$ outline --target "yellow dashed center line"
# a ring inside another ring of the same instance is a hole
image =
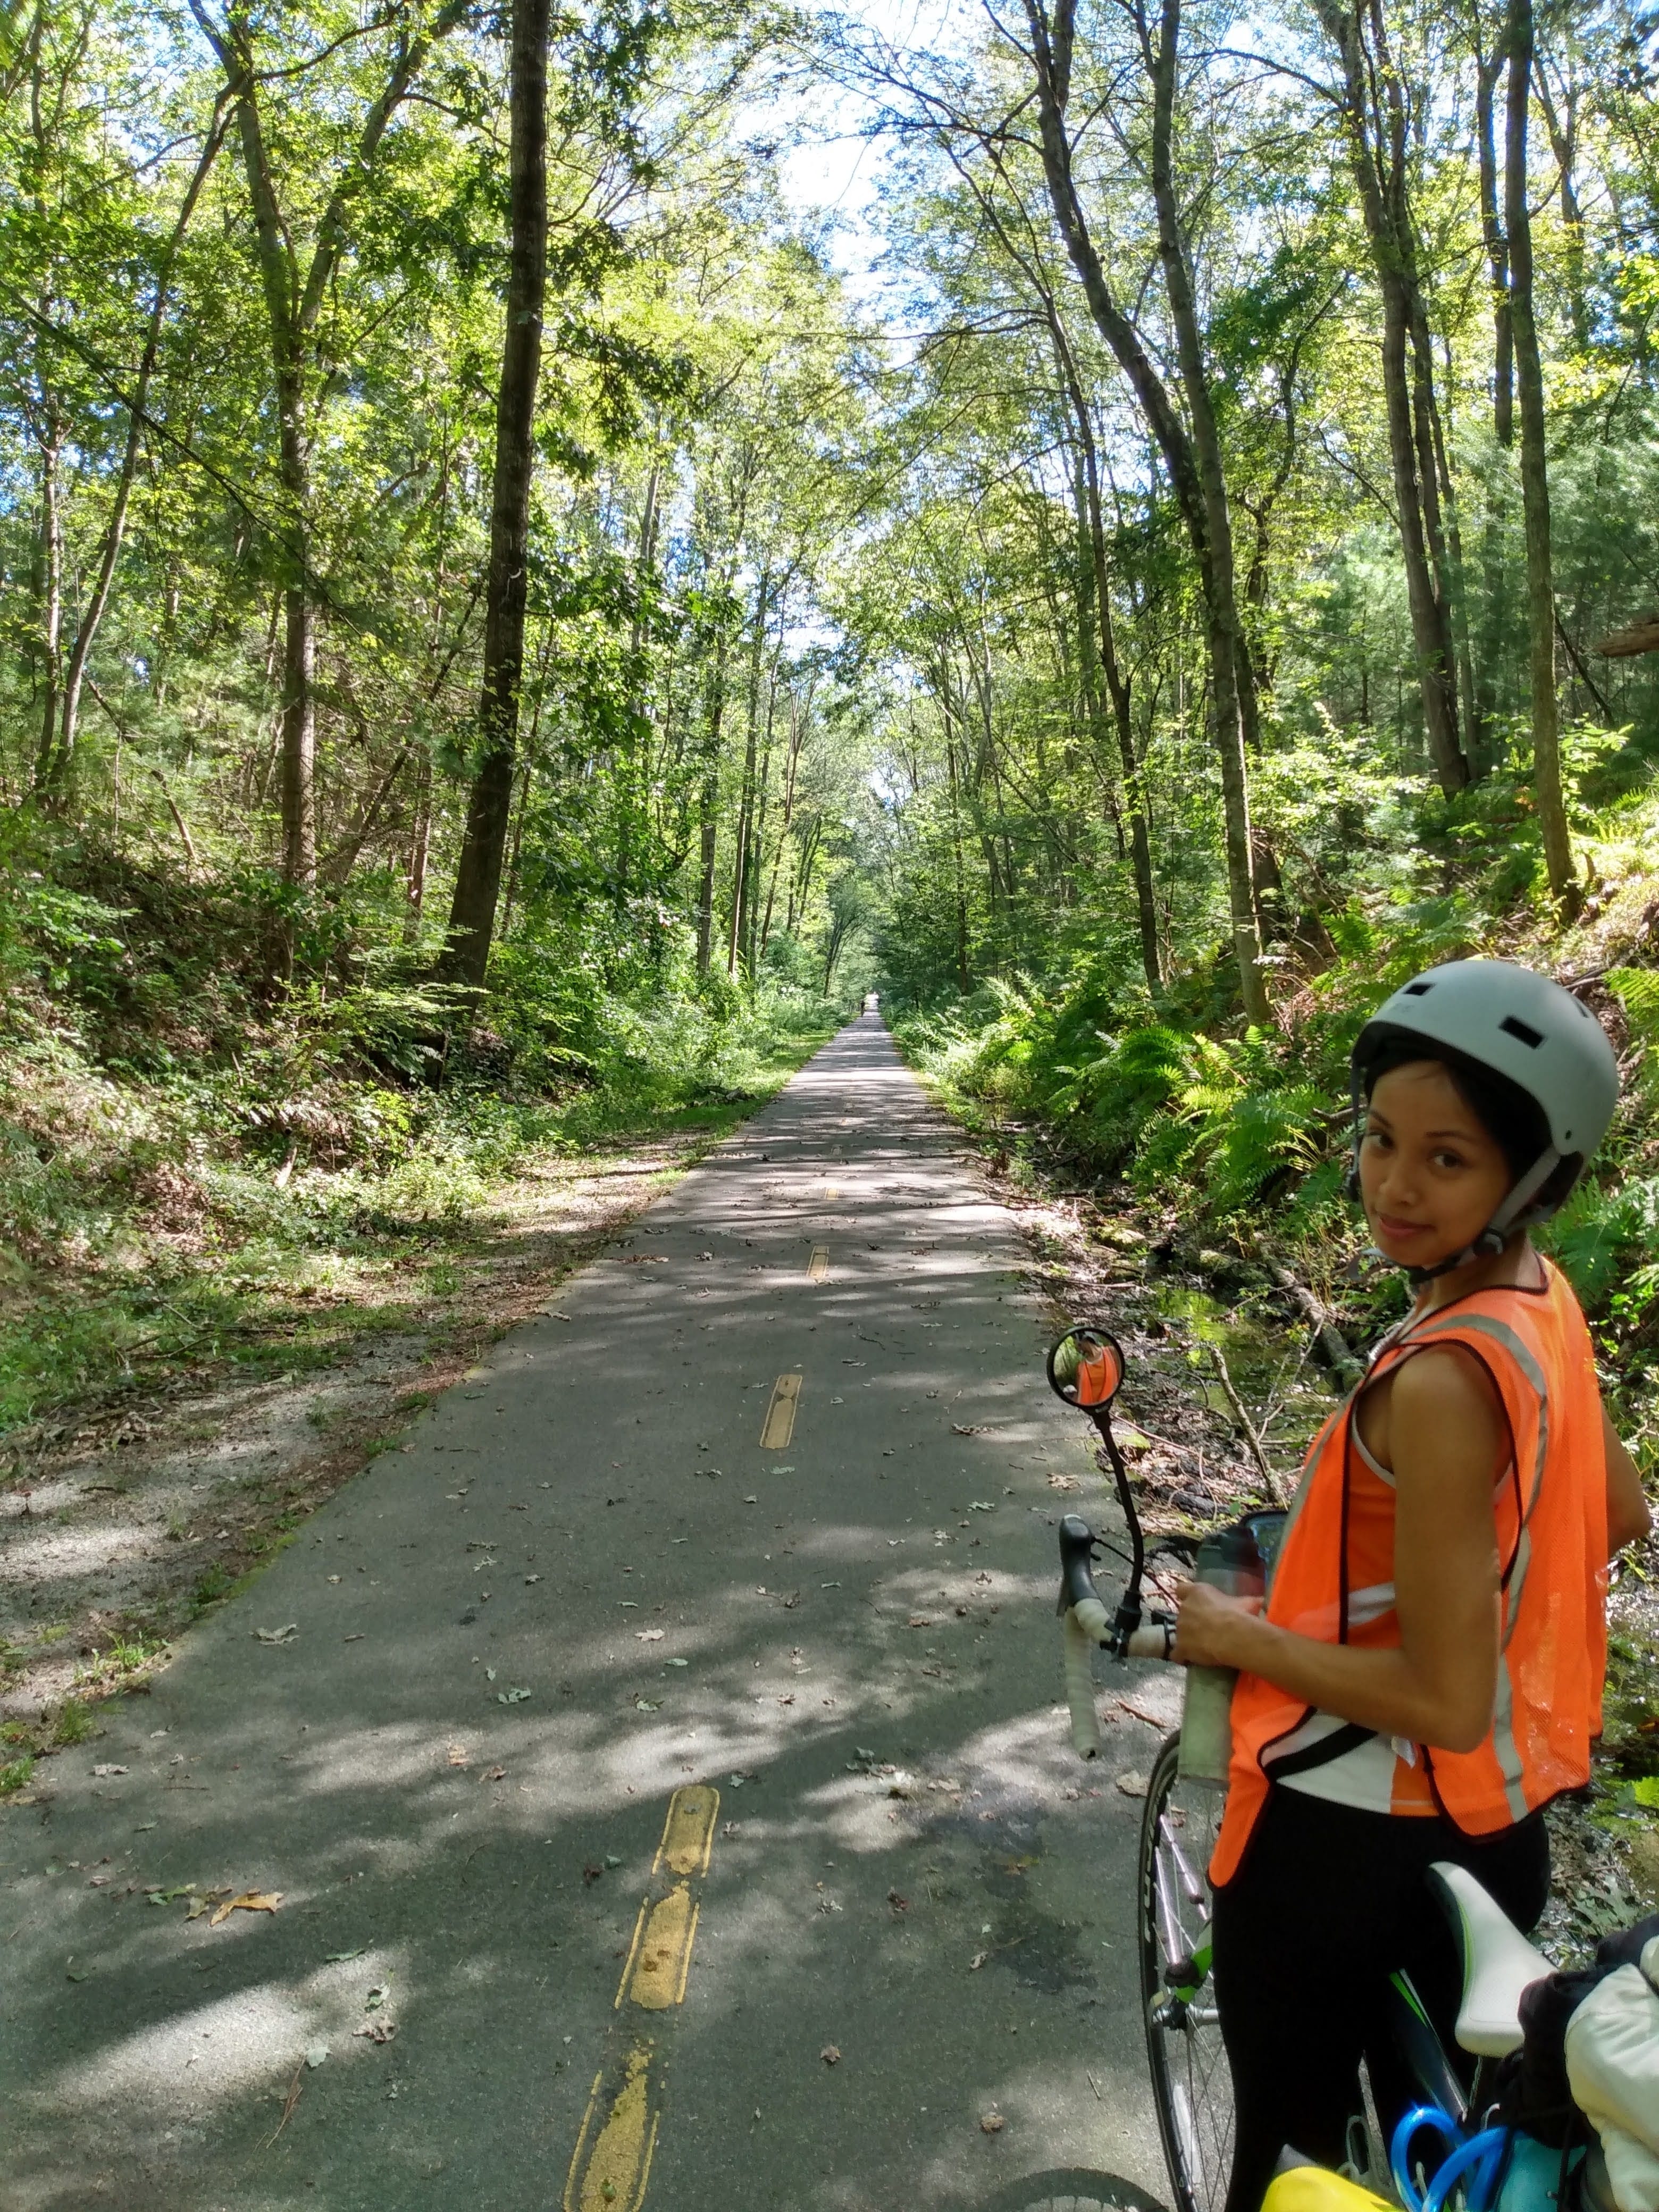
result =
[[[625,1996],[645,2009],[665,2010],[684,2000],[700,1907],[690,1898],[689,1885],[682,1881],[664,1899],[642,1904],[629,1956],[629,1969],[615,2002],[619,2009]]]
[[[759,1441],[762,1449],[781,1449],[788,1446],[792,1437],[802,1378],[799,1373],[782,1374],[776,1381],[769,1401]]]
[[[664,1832],[652,1870],[654,1876],[665,1868],[677,1875],[705,1875],[708,1868],[720,1800],[718,1791],[710,1786],[698,1785],[677,1789],[671,1800]]]
[[[826,1280],[830,1273],[830,1261],[827,1248],[815,1245],[811,1249],[807,1269],[808,1279],[816,1283]]]
[[[599,2107],[604,2073],[596,2077],[562,2199],[564,2212],[637,2212],[644,2199],[660,2118],[660,2111],[653,2109],[650,2076],[651,2044],[642,2041],[632,2046],[624,2061],[623,2080],[589,2148],[588,2136]]]
[[[678,1877],[666,1893],[643,1900],[615,2003],[659,2012],[672,2010],[684,1997],[701,1907],[690,1886],[708,1870],[720,1800],[715,1789],[700,1784],[674,1792],[652,1870],[653,1881],[665,1873]],[[657,2047],[650,2038],[635,2033],[617,2066],[603,2067],[594,2079],[563,2191],[562,2212],[638,2212],[646,2194],[661,2117],[660,2078],[652,2071]]]

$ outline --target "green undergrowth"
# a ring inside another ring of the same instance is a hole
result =
[[[1571,981],[1611,1031],[1626,1073],[1624,1097],[1609,1139],[1571,1203],[1540,1237],[1572,1277],[1590,1319],[1617,1416],[1645,1467],[1659,1465],[1659,878],[1652,865],[1659,797],[1620,805],[1596,824],[1586,854],[1593,895],[1571,929],[1555,924],[1502,850],[1471,858],[1467,828],[1426,841],[1415,866],[1385,854],[1320,921],[1328,949],[1279,959],[1273,1026],[1251,1028],[1226,1006],[1221,955],[1174,979],[1157,1006],[1120,959],[1083,958],[1057,974],[993,981],[968,998],[901,1011],[894,1024],[900,1044],[949,1108],[994,1152],[1039,1159],[1069,1187],[1091,1188],[1139,1222],[1154,1246],[1191,1257],[1206,1245],[1249,1260],[1267,1250],[1317,1291],[1361,1344],[1403,1310],[1401,1279],[1363,1267],[1361,1222],[1343,1187],[1349,1162],[1348,1054],[1358,1029],[1383,996],[1423,967],[1477,954],[1522,960]]]
[[[744,1119],[838,1024],[847,1010],[802,990],[744,991],[720,976],[698,980],[676,944],[627,951],[563,938],[550,925],[500,950],[484,1001],[465,1008],[429,982],[426,956],[398,945],[382,914],[333,908],[309,921],[289,981],[271,981],[273,931],[292,921],[267,879],[192,882],[41,839],[0,850],[0,1434],[132,1397],[184,1374],[296,1374],[332,1363],[376,1331],[398,1330],[465,1282],[469,1261],[537,1179],[668,1138],[695,1149]]]

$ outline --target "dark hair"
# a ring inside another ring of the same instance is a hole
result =
[[[1537,1101],[1509,1078],[1443,1045],[1403,1034],[1384,1041],[1362,1071],[1363,1094],[1368,1104],[1380,1078],[1406,1065],[1431,1061],[1442,1066],[1462,1102],[1504,1154],[1512,1185],[1537,1161],[1553,1141],[1547,1118]]]

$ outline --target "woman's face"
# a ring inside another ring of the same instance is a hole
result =
[[[1460,1096],[1442,1063],[1427,1060],[1393,1068],[1378,1079],[1370,1101],[1359,1162],[1362,1199],[1372,1237],[1389,1259],[1413,1267],[1432,1267],[1463,1249],[1484,1230],[1510,1187],[1512,1178],[1505,1155]]]

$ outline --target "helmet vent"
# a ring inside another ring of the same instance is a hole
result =
[[[1425,996],[1433,987],[1430,982],[1419,981],[1404,986],[1402,995],[1412,996]]]
[[[1513,1036],[1529,1048],[1535,1049],[1544,1042],[1544,1035],[1511,1014],[1504,1018],[1498,1025],[1501,1030]]]

